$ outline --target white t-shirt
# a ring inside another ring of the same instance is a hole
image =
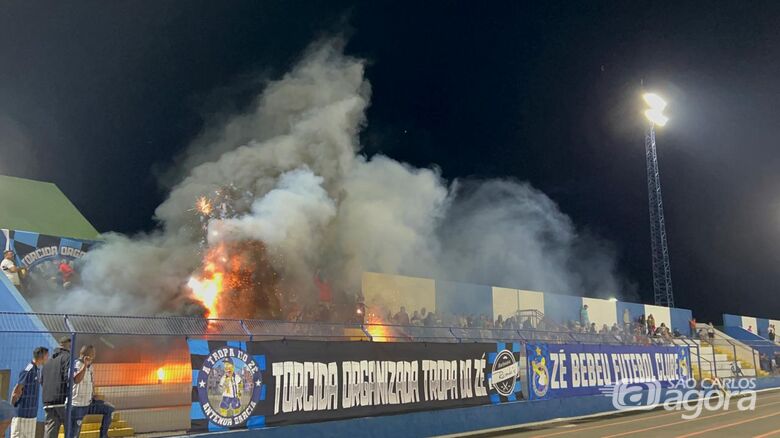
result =
[[[93,395],[93,376],[91,366],[85,372],[84,376],[81,383],[74,383],[72,393],[73,397],[72,402],[72,406],[89,406],[91,403]],[[85,365],[81,360],[76,360],[75,365],[75,370],[74,374],[79,372]]]
[[[237,398],[240,390],[241,380],[239,376],[234,374],[232,377],[225,375],[224,374],[220,380],[220,386],[223,392],[223,397]]]
[[[15,263],[11,260],[7,259],[3,259],[0,263],[0,267],[10,281],[16,286],[20,285],[19,276],[17,272],[11,272],[11,269],[16,267]]]

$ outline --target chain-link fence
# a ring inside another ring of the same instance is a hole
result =
[[[16,402],[20,420],[14,426],[25,429],[31,437],[43,432],[47,438],[80,436],[85,437],[146,435],[172,435],[186,433],[191,419],[193,374],[188,339],[205,339],[219,341],[311,340],[326,341],[452,343],[501,342],[567,344],[651,345],[687,345],[691,347],[691,360],[700,375],[724,375],[725,365],[731,358],[726,345],[711,345],[687,338],[641,337],[575,332],[563,330],[410,326],[386,324],[345,324],[226,319],[206,319],[190,317],[137,317],[16,313],[0,312],[0,397]],[[731,355],[746,363],[750,353],[739,350],[732,344]],[[48,352],[47,358],[40,356],[43,348]],[[540,326],[538,318],[529,325]]]

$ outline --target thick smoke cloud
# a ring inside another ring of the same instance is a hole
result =
[[[360,155],[359,133],[364,124],[371,89],[364,75],[364,61],[343,55],[340,41],[328,41],[313,47],[290,73],[268,85],[248,112],[228,120],[221,128],[202,133],[183,157],[183,177],[155,212],[161,228],[156,233],[129,238],[110,234],[103,246],[87,255],[83,269],[83,287],[63,300],[42,299],[35,303],[36,309],[125,314],[193,313],[185,282],[198,269],[201,223],[192,210],[197,198],[230,185],[235,189],[235,216],[226,220],[212,220],[208,225],[208,243],[251,239],[261,241],[285,266],[273,266],[284,273],[284,287],[306,290],[317,272],[325,275],[336,289],[358,292],[363,271],[405,274],[566,293],[619,295],[621,284],[615,273],[615,260],[607,246],[590,237],[580,235],[572,223],[547,196],[524,183],[509,180],[463,181],[448,185],[435,169],[417,169],[381,155],[368,158]]]

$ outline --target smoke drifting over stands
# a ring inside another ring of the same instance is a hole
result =
[[[444,181],[436,168],[415,168],[382,155],[361,156],[359,138],[372,92],[365,74],[365,61],[343,55],[343,42],[337,39],[315,43],[288,74],[268,84],[247,113],[233,117],[218,128],[203,133],[184,154],[182,168],[172,173],[184,175],[155,213],[160,228],[152,233],[130,237],[114,234],[105,235],[105,244],[85,255],[81,288],[67,292],[35,297],[35,310],[93,313],[147,314],[203,314],[203,307],[192,299],[187,280],[202,269],[204,251],[213,245],[260,241],[271,256],[266,259],[278,277],[281,308],[291,301],[302,303],[317,301],[316,277],[327,280],[336,295],[357,296],[363,271],[393,273],[581,295],[614,296],[625,292],[609,245],[578,230],[549,197],[527,184],[509,179]],[[194,208],[199,197],[208,196],[229,186],[234,191],[229,218],[213,218],[204,225]],[[261,309],[241,309],[242,316],[265,315]]]

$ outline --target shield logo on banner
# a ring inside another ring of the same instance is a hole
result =
[[[507,397],[514,393],[518,374],[518,365],[514,355],[510,350],[502,350],[497,355],[492,367],[491,378],[491,384],[498,394]]]

